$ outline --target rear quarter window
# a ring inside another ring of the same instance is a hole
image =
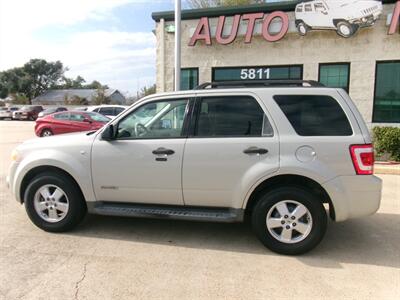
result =
[[[351,126],[343,110],[337,101],[333,98],[329,96],[311,95],[275,95],[273,98],[287,118],[295,131],[299,136],[349,136],[353,134]]]

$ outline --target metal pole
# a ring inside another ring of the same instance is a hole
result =
[[[175,91],[179,91],[180,90],[181,66],[181,0],[175,0]]]

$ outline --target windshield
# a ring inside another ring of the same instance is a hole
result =
[[[27,111],[31,110],[31,107],[29,106],[23,106],[21,109],[21,111]]]
[[[102,122],[106,123],[106,122],[110,121],[110,118],[107,117],[97,113],[93,112],[87,112],[86,114],[93,120],[98,122]]]

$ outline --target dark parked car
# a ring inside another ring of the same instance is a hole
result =
[[[54,107],[52,108],[48,108],[38,114],[38,117],[41,118],[43,117],[57,112],[65,111],[69,110],[65,107]]]
[[[28,106],[24,106],[19,110],[13,112],[13,116],[12,118],[16,120],[35,120],[38,118],[38,114],[42,111],[43,111],[43,107],[42,106],[30,105]]]
[[[36,135],[40,137],[48,136],[66,133],[95,130],[98,130],[111,120],[110,119],[98,113],[92,112],[72,111],[70,112],[61,112],[52,114],[36,120],[35,131]]]

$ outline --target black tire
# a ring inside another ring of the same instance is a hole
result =
[[[50,136],[54,135],[53,134],[53,132],[49,129],[43,129],[41,133],[40,134],[41,137]]]
[[[297,27],[298,33],[302,36],[308,35],[307,34],[310,29],[303,21],[299,21],[301,22],[298,22]]]
[[[317,246],[323,238],[325,234],[327,226],[327,217],[325,209],[319,198],[308,191],[298,187],[281,187],[268,192],[260,197],[252,212],[252,223],[253,229],[260,240],[265,246],[276,253],[288,255],[297,255],[305,253],[311,250]],[[276,204],[285,200],[293,200],[305,206],[311,214],[312,222],[312,229],[304,240],[294,243],[287,243],[280,241],[273,236],[269,231],[266,224],[267,215],[271,208]]]
[[[85,201],[79,188],[74,181],[67,176],[61,173],[51,172],[47,173],[43,173],[38,175],[31,181],[26,190],[24,197],[25,208],[30,219],[35,225],[45,231],[52,232],[65,232],[70,230],[77,226],[83,219],[86,214],[87,209]],[[49,184],[57,186],[63,190],[68,198],[69,204],[68,210],[64,218],[58,222],[53,223],[45,220],[39,216],[34,207],[34,197],[39,188]]]
[[[33,116],[29,116],[28,119],[30,121],[35,121],[35,118]]]
[[[338,35],[344,37],[344,38],[348,38],[354,35],[356,31],[354,26],[349,23],[350,22],[344,21],[339,21],[336,25]]]

